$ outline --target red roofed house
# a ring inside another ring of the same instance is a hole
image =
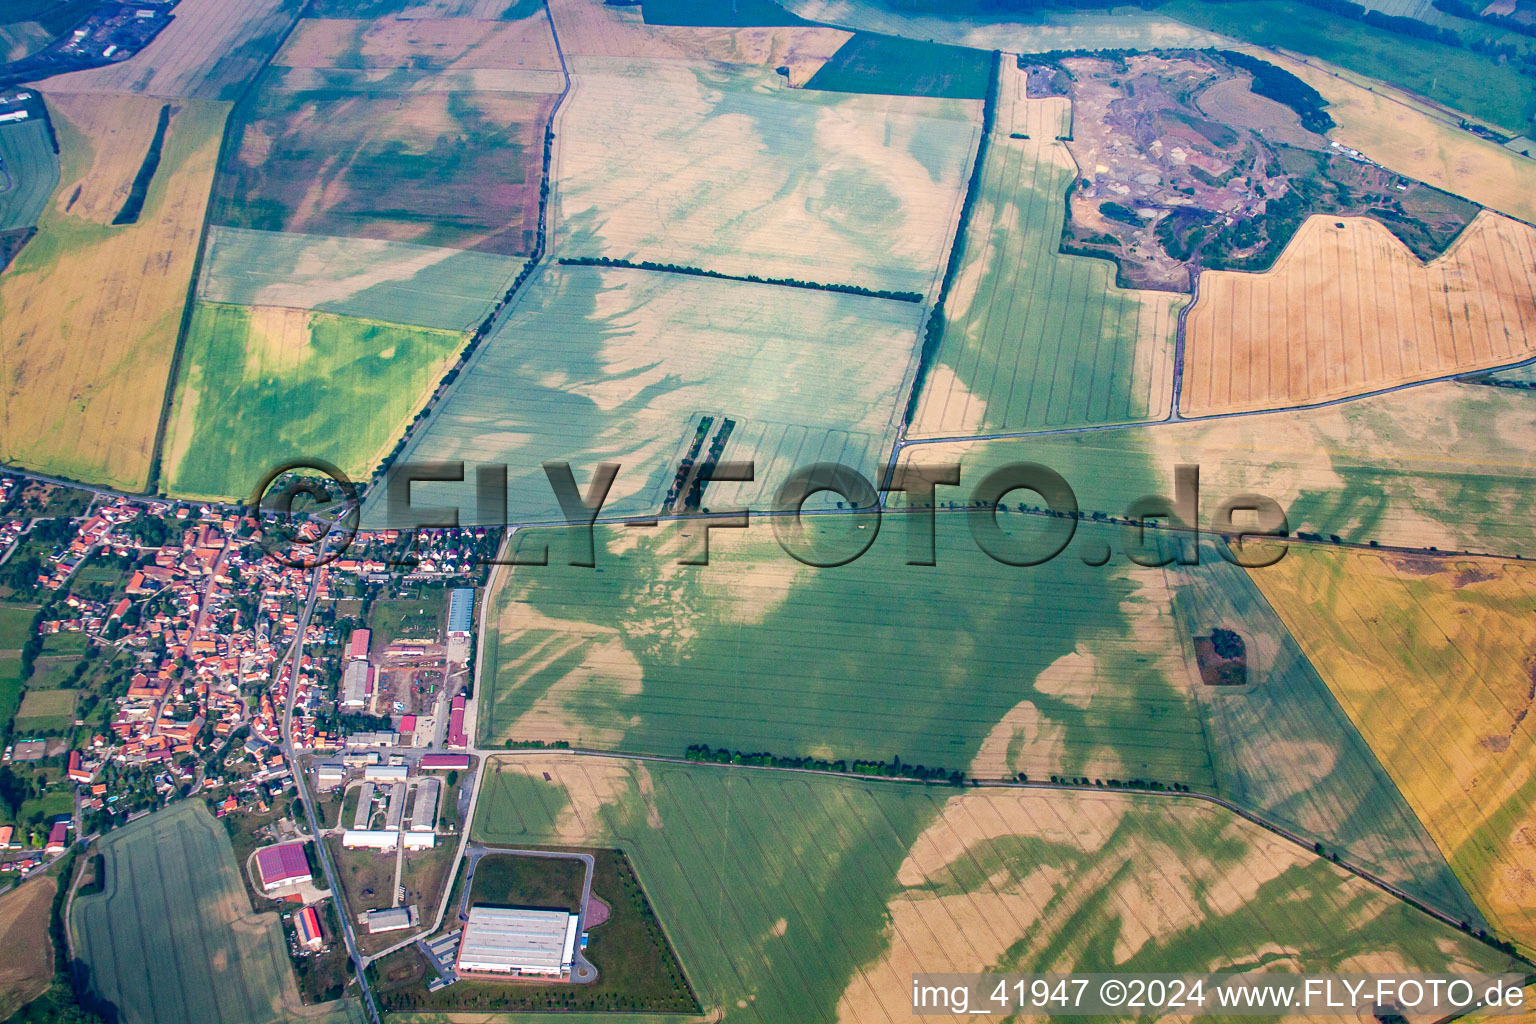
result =
[[[92,774],[81,767],[81,760],[79,750],[70,752],[68,764],[67,775],[71,781],[86,783],[91,782]]]
[[[426,754],[421,757],[420,766],[422,771],[437,770],[468,770],[470,762],[468,754]]]
[[[68,825],[67,821],[56,821],[51,828],[45,849],[45,853],[51,854],[64,852],[67,847],[67,837]]]
[[[366,629],[353,630],[350,638],[347,655],[348,660],[367,659],[370,641],[370,631]]]
[[[269,893],[276,889],[310,880],[312,875],[302,842],[293,842],[261,849],[257,854],[257,867],[264,892]]]
[[[447,745],[462,747],[467,746],[464,730],[464,722],[466,699],[462,694],[452,700],[447,739]]]
[[[323,944],[323,940],[317,915],[313,907],[307,906],[295,915],[294,921],[299,943],[311,949],[317,949]]]

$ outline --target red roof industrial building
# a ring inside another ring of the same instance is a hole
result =
[[[266,848],[257,852],[256,858],[264,892],[310,880],[312,876],[303,843],[295,842]]]

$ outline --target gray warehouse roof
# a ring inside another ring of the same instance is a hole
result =
[[[458,970],[505,973],[517,972],[557,975],[570,964],[574,945],[577,917],[564,911],[544,911],[482,907],[472,907],[464,931],[457,962]]]

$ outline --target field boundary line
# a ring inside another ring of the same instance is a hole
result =
[[[1326,857],[1319,855],[1312,842],[1221,796],[1202,792],[1103,787],[1071,783],[973,779],[959,786],[941,782],[814,769],[692,761],[682,757],[571,747],[487,752],[486,760],[538,756],[563,755],[765,772],[794,773],[869,782],[950,789],[958,793],[975,789],[1005,789],[1112,793],[1138,796],[1199,801],[1220,807],[1303,849],[1310,855],[1326,860],[1402,902],[1473,939],[1536,970],[1536,961],[1517,948],[1512,952],[1495,945],[1495,937],[1464,930],[1461,920],[1414,896],[1366,869],[1339,858],[1333,853]]]

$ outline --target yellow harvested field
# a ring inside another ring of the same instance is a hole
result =
[[[145,488],[174,350],[191,279],[228,103],[174,100],[160,160],[136,223],[112,227],[152,139],[163,101],[138,95],[80,95],[48,97],[62,150],[60,185],[39,223],[38,234],[0,278],[0,458],[37,470],[133,490]]]
[[[1536,683],[1536,568],[1507,561],[1461,557],[1431,558],[1295,547],[1274,567],[1252,571],[1253,578],[1287,624],[1448,859],[1451,866],[1497,931],[1530,950],[1536,948],[1536,722],[1530,719]]]
[[[1201,276],[1199,298],[1187,319],[1183,414],[1195,415],[1307,405],[1411,382],[1515,362],[1536,354],[1536,229],[1485,210],[1436,260],[1423,264],[1383,226],[1372,219],[1313,216],[1304,223],[1271,270],[1258,274],[1211,270]]]
[[[560,64],[546,18],[541,14],[513,22],[487,21],[460,18],[417,20],[381,20],[303,19],[273,61],[274,65],[301,68],[343,67],[368,69],[425,68],[448,70],[494,69],[559,71]]]
[[[708,61],[773,68],[789,67],[789,84],[803,86],[853,33],[821,26],[800,26],[729,28],[646,25],[641,7],[609,5],[600,0],[550,0],[549,7],[566,56],[625,57]]]
[[[1438,113],[1423,100],[1308,57],[1305,61],[1247,45],[1235,47],[1285,68],[1318,90],[1329,103],[1327,112],[1339,124],[1328,136],[1359,151],[1389,169],[1516,218],[1536,222],[1536,162],[1456,127],[1448,114]]]
[[[50,875],[28,881],[0,897],[0,974],[0,1014],[8,1018],[23,1004],[42,994],[53,979],[53,962],[48,934],[51,903],[57,889],[56,879]]]
[[[1072,100],[1065,96],[1032,98],[1028,96],[1028,76],[1012,58],[1001,62],[998,86],[995,132],[999,135],[1023,134],[1030,139],[1044,142],[1071,137],[1072,127]]]

